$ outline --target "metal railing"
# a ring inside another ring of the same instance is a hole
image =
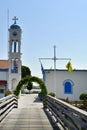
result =
[[[0,99],[0,122],[4,119],[7,114],[14,108],[17,108],[18,106],[18,100],[16,96],[14,95],[10,95],[6,97]]]
[[[45,109],[50,115],[51,116],[55,117],[56,121],[57,124],[58,122],[61,126],[63,130],[87,130],[87,112],[84,111],[65,102],[55,98],[51,96],[46,96],[44,102],[44,107]]]

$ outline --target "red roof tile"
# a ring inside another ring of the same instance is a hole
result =
[[[0,60],[0,69],[3,69],[8,68],[8,60]]]

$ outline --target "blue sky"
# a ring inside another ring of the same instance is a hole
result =
[[[27,66],[31,69],[32,75],[38,76],[41,77],[41,71],[40,64],[38,59],[44,57],[48,57],[53,58],[54,53],[53,46],[56,45],[56,54],[57,58],[71,58],[72,60],[72,65],[74,69],[87,69],[87,17],[87,0],[12,0],[7,0],[9,1],[4,0],[0,0],[0,46],[1,44],[0,51],[0,59],[7,59],[8,57],[8,24],[9,22],[9,26],[13,23],[12,19],[15,15],[16,16],[20,19],[16,23],[21,26],[22,30],[22,50],[21,48],[22,54],[22,64]],[[45,60],[47,61],[42,61],[44,68],[53,68],[53,61],[49,61]],[[68,61],[64,61],[58,60],[57,63],[57,69],[60,68],[66,69],[65,66]],[[9,8],[9,21],[8,18],[7,11]]]

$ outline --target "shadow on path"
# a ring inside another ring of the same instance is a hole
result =
[[[43,102],[39,99],[38,95],[37,97],[35,97],[33,102],[36,103],[41,103]]]

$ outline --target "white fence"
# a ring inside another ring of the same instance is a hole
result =
[[[17,108],[18,106],[18,100],[16,96],[14,95],[10,95],[1,99],[0,100],[0,122],[4,119],[7,114],[14,108]]]
[[[65,102],[55,98],[51,96],[46,96],[44,103],[44,107],[46,111],[51,115],[49,116],[55,117],[56,120],[56,124],[57,123],[61,124],[62,130],[87,130],[87,112],[84,111],[79,109],[80,108],[77,108]]]

